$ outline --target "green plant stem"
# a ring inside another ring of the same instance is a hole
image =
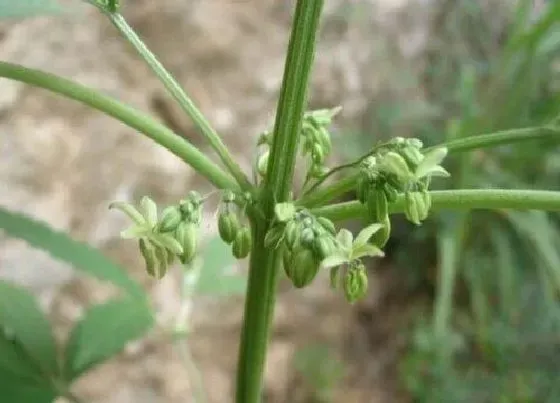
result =
[[[225,189],[239,190],[239,186],[230,175],[224,171],[186,140],[152,118],[137,110],[112,98],[77,83],[52,74],[6,62],[0,62],[0,76],[42,88],[80,102],[90,107],[100,111],[119,120],[130,127],[142,133],[170,151],[191,166],[199,173],[204,176],[217,187]]]
[[[438,147],[447,147],[450,153],[454,153],[471,151],[477,149],[494,147],[518,143],[524,141],[549,140],[556,137],[556,141],[560,139],[560,127],[550,125],[508,130],[482,135],[472,136],[444,143],[431,147],[425,148],[424,153]],[[307,207],[315,207],[331,201],[349,191],[353,188],[358,177],[357,173],[353,172],[347,177],[328,186],[323,187],[311,192],[299,200],[298,204]],[[349,164],[345,164],[344,167],[352,167],[354,163]],[[360,161],[364,159],[364,155],[357,160]],[[365,156],[371,155],[368,152]]]
[[[441,146],[447,147],[450,153],[471,151],[477,149],[494,147],[513,144],[526,141],[549,140],[556,137],[556,140],[560,140],[560,127],[550,126],[541,126],[507,130],[489,134],[466,137],[461,139],[454,140],[435,146],[426,148],[425,152]]]
[[[450,209],[457,210],[489,209],[494,210],[506,209],[529,210],[560,211],[560,191],[532,190],[486,189],[465,189],[463,190],[454,190],[434,191],[430,192],[432,196],[432,210],[439,210]],[[327,217],[332,220],[337,221],[367,217],[367,212],[364,206],[356,200],[317,208],[311,210],[314,214]],[[400,213],[404,211],[404,198],[401,194],[395,203],[390,205],[390,213]]]
[[[241,336],[237,377],[236,403],[257,403],[261,401],[262,381],[271,321],[274,309],[276,289],[280,261],[278,252],[265,247],[264,239],[274,215],[274,204],[288,200],[292,185],[300,129],[306,101],[309,77],[314,56],[315,42],[323,0],[298,0],[295,12],[285,65],[282,86],[276,114],[275,125],[266,177],[259,195],[258,206],[264,215],[264,219],[252,217],[253,240],[243,326]]]
[[[251,190],[252,186],[248,179],[234,159],[218,134],[171,74],[159,61],[134,31],[121,14],[115,13],[105,12],[118,30],[128,41],[135,49],[149,66],[181,108],[193,121],[200,131],[203,136],[217,153],[223,163],[234,177],[243,190]]]

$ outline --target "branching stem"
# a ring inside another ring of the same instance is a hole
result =
[[[131,107],[103,94],[67,79],[52,74],[6,62],[0,62],[0,76],[45,89],[82,103],[117,119],[145,135],[164,147],[187,163],[216,186],[223,189],[239,190],[239,186],[231,177],[189,142],[149,116]]]
[[[502,210],[506,209],[529,210],[560,211],[560,191],[532,190],[486,189],[466,189],[462,190],[454,190],[434,191],[430,192],[432,196],[432,210],[450,209],[457,210],[468,210],[481,209]],[[335,221],[364,218],[368,216],[365,207],[357,201],[352,201],[311,209],[315,214],[327,217]],[[396,202],[390,206],[390,213],[400,213],[404,211],[404,197],[400,196]]]

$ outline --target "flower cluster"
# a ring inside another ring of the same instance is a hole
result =
[[[316,217],[306,210],[297,211],[292,203],[280,203],[275,206],[276,220],[269,230],[265,239],[265,246],[282,250],[284,270],[287,276],[298,289],[310,284],[317,275],[322,261],[336,251],[335,227],[331,221],[322,217]]]
[[[447,149],[443,147],[434,149],[425,153],[421,151],[423,145],[421,141],[413,138],[407,139],[398,137],[375,148],[375,152],[363,160],[360,165],[360,173],[356,190],[358,200],[367,206],[370,221],[383,224],[384,228],[376,234],[372,242],[382,248],[387,241],[390,233],[389,204],[396,202],[399,193],[405,194],[405,214],[408,220],[418,225],[427,218],[431,205],[431,199],[428,189],[432,177],[439,176],[449,176],[448,172],[439,165],[447,153]]]
[[[246,258],[250,252],[252,244],[252,239],[251,230],[248,225],[242,224],[237,214],[237,206],[235,203],[235,195],[230,192],[226,192],[224,195],[218,218],[218,231],[221,238],[224,242],[231,245],[232,249],[232,254],[238,259]]]
[[[328,128],[331,124],[334,117],[342,109],[339,107],[329,109],[322,109],[306,112],[303,117],[300,133],[301,139],[301,152],[302,156],[307,158],[308,164],[307,179],[319,178],[328,172],[328,168],[325,166],[326,158],[332,150],[332,145],[330,135]],[[266,174],[272,137],[270,131],[265,131],[259,137],[257,146],[264,148],[258,156],[256,161],[255,168],[256,172],[263,178]]]
[[[134,223],[131,227],[121,232],[121,237],[127,239],[137,239],[140,251],[145,261],[147,272],[152,276],[159,279],[165,275],[169,267],[177,257],[184,265],[192,262],[196,254],[198,239],[198,232],[202,216],[202,208],[203,198],[197,191],[191,191],[186,199],[182,200],[176,205],[170,206],[164,209],[159,220],[157,204],[150,198],[146,196],[142,198],[138,209],[131,204],[123,202],[113,202],[109,207],[118,209],[125,213]]]

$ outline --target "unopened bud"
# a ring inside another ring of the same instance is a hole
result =
[[[249,227],[242,227],[237,233],[232,245],[232,252],[234,256],[238,259],[243,259],[247,257],[251,249],[252,239],[251,235],[251,231]]]
[[[232,212],[228,211],[224,211],[219,215],[218,220],[218,226],[219,234],[222,240],[230,245],[234,240],[236,235],[239,229],[239,222],[237,216]]]
[[[180,210],[178,206],[169,206],[162,212],[162,216],[160,221],[158,225],[159,232],[169,232],[174,231],[182,220],[182,216]]]

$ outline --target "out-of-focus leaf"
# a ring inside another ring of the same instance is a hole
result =
[[[55,375],[59,373],[59,369],[57,361],[56,346],[49,322],[41,311],[34,297],[23,288],[8,283],[0,280],[0,326],[7,338],[13,340],[39,367],[45,373]]]
[[[55,14],[63,11],[59,3],[54,0],[0,0],[0,19],[9,18],[18,18],[31,17],[41,15]]]
[[[153,314],[146,300],[128,297],[116,299],[91,307],[77,324],[72,331],[65,352],[65,363],[64,368],[65,378],[70,381],[119,352],[124,348],[127,343],[144,335],[154,324]]]
[[[57,231],[45,224],[23,214],[0,207],[0,230],[4,230],[8,236],[26,241],[29,245],[47,252],[56,259],[66,262],[83,271],[100,279],[109,281],[134,295],[143,297],[144,293],[140,285],[131,279],[122,268],[112,262],[99,251],[86,244],[71,239],[68,235]]]
[[[245,293],[247,280],[245,276],[228,274],[224,270],[231,267],[235,264],[230,247],[223,242],[218,236],[209,241],[205,248],[202,259],[200,273],[194,293],[201,295],[226,296],[233,295],[241,295]]]

